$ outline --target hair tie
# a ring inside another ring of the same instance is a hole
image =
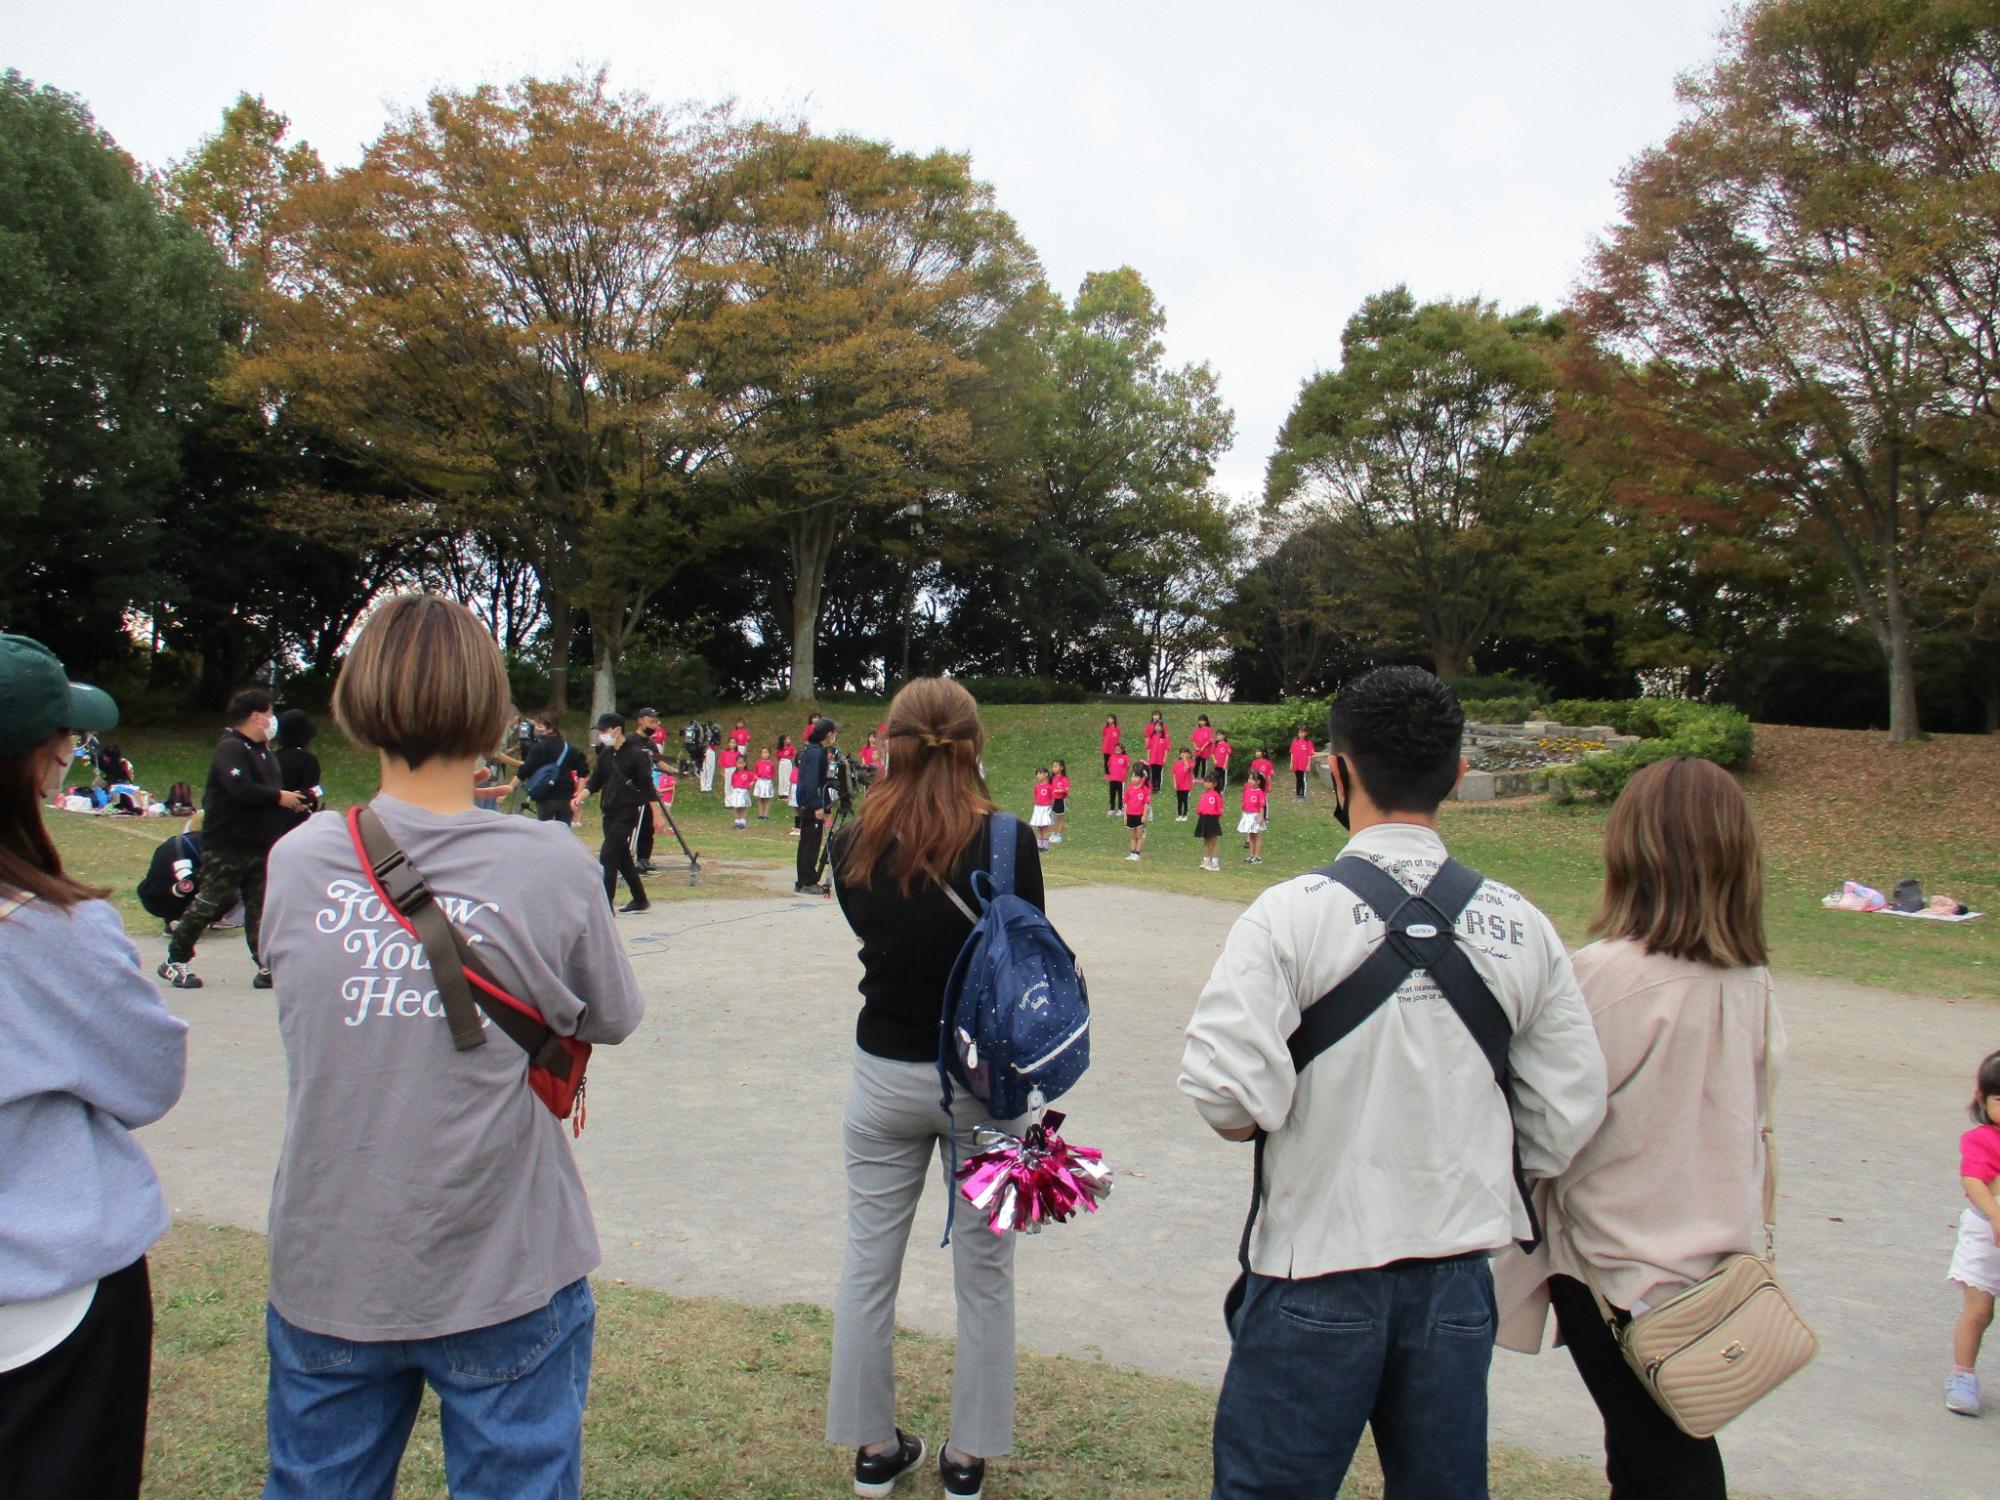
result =
[[[922,735],[923,742],[927,747],[938,748],[948,747],[957,743],[956,739],[927,732]]]

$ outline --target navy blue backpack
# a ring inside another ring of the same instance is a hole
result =
[[[949,1111],[955,1087],[985,1102],[993,1119],[1007,1121],[1048,1105],[1069,1089],[1088,1070],[1090,1017],[1086,986],[1074,955],[1043,912],[1015,893],[1014,870],[1019,821],[1008,813],[991,814],[989,866],[971,874],[976,911],[946,886],[946,894],[974,924],[947,981],[942,1008],[938,1065],[944,1110]]]

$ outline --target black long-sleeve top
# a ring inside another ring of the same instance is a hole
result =
[[[213,754],[204,790],[202,831],[205,852],[263,854],[296,824],[297,819],[278,804],[283,781],[277,758],[266,743],[253,741],[232,727],[224,733]]]
[[[836,834],[831,857],[836,894],[843,912],[860,941],[863,973],[859,988],[864,1003],[855,1028],[858,1046],[872,1055],[908,1063],[937,1061],[944,989],[955,960],[972,926],[937,885],[921,881],[904,897],[894,878],[881,874],[880,883],[859,887],[839,877],[840,859],[853,830],[851,826]],[[1018,823],[1015,854],[1015,893],[1039,909],[1045,909],[1045,887],[1033,833],[1025,823]],[[970,874],[988,864],[991,822],[988,818],[954,865],[950,884],[967,906],[974,906]]]
[[[606,815],[639,813],[648,803],[659,803],[660,797],[652,776],[653,760],[647,750],[636,737],[627,737],[616,751],[600,749],[596,765],[587,784],[587,793],[602,794],[601,808]]]

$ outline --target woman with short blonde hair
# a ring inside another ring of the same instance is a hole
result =
[[[457,1048],[424,947],[399,922],[342,814],[322,811],[279,843],[271,858],[265,939],[288,1068],[285,1136],[270,1209],[268,1500],[388,1494],[426,1383],[439,1394],[446,1474],[454,1498],[580,1495],[582,1415],[591,1362],[595,1307],[586,1276],[600,1261],[594,1225],[564,1127],[528,1086],[529,1055],[497,1026],[481,1028],[482,1042]],[[564,1037],[615,1044],[636,1027],[644,1006],[591,860],[566,825],[509,817],[474,805],[474,770],[512,718],[505,669],[493,638],[461,604],[411,593],[387,600],[368,618],[345,660],[333,699],[338,723],[380,762],[381,791],[369,805],[434,902],[477,949],[496,981]]]
[[[1495,1262],[1503,1345],[1529,1353],[1539,1350],[1552,1301],[1560,1334],[1604,1419],[1607,1468],[1613,1500],[1725,1500],[1726,1482],[1718,1445],[1680,1432],[1627,1366],[1591,1292],[1593,1284],[1620,1318],[1660,1303],[1709,1275],[1730,1254],[1764,1250],[1762,1104],[1783,1055],[1783,1029],[1770,995],[1759,840],[1749,801],[1728,772],[1706,760],[1674,757],[1636,773],[1611,810],[1605,832],[1606,877],[1592,942],[1573,958],[1607,1063],[1609,1098],[1604,1125],[1557,1180],[1536,1187],[1546,1243],[1537,1256],[1508,1255]]]
[[[989,864],[994,809],[978,767],[985,737],[976,702],[963,686],[944,678],[913,680],[894,697],[883,728],[885,764],[856,821],[836,835],[831,859],[839,905],[860,941],[862,999],[844,1127],[848,1205],[847,1249],[837,1298],[827,1441],[856,1447],[855,1490],[861,1496],[888,1496],[898,1478],[922,1463],[928,1447],[896,1426],[893,1349],[896,1295],[908,1233],[934,1156],[947,1194],[956,1190],[945,1164],[953,1137],[961,1160],[974,1151],[974,1131],[989,1120],[983,1105],[967,1092],[956,1095],[949,1115],[940,1107],[939,1037],[946,980],[970,929],[971,874]],[[1013,1238],[969,1225],[952,1238],[957,1317],[951,1428],[938,1462],[945,1493],[963,1500],[980,1494],[986,1459],[1011,1451],[1014,1384]],[[1015,823],[1015,891],[1039,909],[1045,900],[1042,874],[1031,829]]]

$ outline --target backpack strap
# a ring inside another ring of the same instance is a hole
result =
[[[1015,870],[1019,820],[1010,813],[996,811],[989,815],[989,853],[988,864],[992,885],[992,895],[1010,895],[1015,893]]]
[[[1507,1058],[1513,1030],[1506,1013],[1458,943],[1455,922],[1484,883],[1482,874],[1449,857],[1422,892],[1414,894],[1374,862],[1349,854],[1315,873],[1352,891],[1369,905],[1387,929],[1384,940],[1360,965],[1305,1011],[1287,1043],[1296,1073],[1355,1030],[1388,1001],[1415,970],[1426,969],[1486,1058],[1497,1085],[1507,1094],[1511,1111],[1511,1081]],[[1239,1243],[1240,1276],[1225,1300],[1225,1317],[1231,1324],[1247,1289],[1250,1242],[1263,1194],[1263,1163],[1266,1135],[1260,1128],[1253,1138],[1253,1195]],[[1514,1177],[1531,1225],[1530,1252],[1541,1243],[1541,1231],[1514,1143]]]

